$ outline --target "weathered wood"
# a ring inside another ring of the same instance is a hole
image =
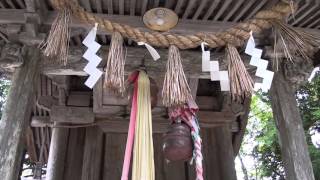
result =
[[[221,162],[220,163],[219,156],[217,146],[217,144],[219,140],[213,133],[213,129],[204,129],[206,130],[201,129],[201,136],[203,144],[202,145],[202,150],[204,158],[203,162],[204,174],[204,179],[222,179],[220,176],[220,171],[219,167]],[[189,167],[190,180],[191,179],[195,179],[195,176],[194,167]]]
[[[217,112],[204,111],[200,111],[198,114],[200,127],[205,128],[209,128],[218,127],[224,125],[231,124],[234,120],[235,122],[235,117],[229,114]],[[129,117],[125,118],[118,116],[108,117],[101,118],[100,117],[98,121],[95,121],[100,125],[99,126],[104,132],[125,133],[127,132],[129,124]],[[154,117],[153,120],[153,132],[156,133],[163,133],[167,131],[167,128],[170,123],[170,120],[166,118],[160,117]]]
[[[15,69],[22,66],[24,62],[23,62],[24,60],[22,56],[23,52],[23,49],[21,45],[12,43],[8,43],[1,47],[0,48],[0,70],[3,71],[14,72]]]
[[[102,155],[103,155],[102,151],[103,147],[103,132],[98,129],[100,128],[93,127],[89,127],[91,128],[86,128],[86,133],[85,142],[84,153],[82,171],[82,176],[81,180],[100,180],[100,174],[101,162],[103,158]],[[109,163],[111,162],[106,162]]]
[[[53,126],[53,122],[50,121],[50,117],[48,116],[33,116],[31,120],[30,126],[33,127],[51,127]]]
[[[184,34],[197,33],[200,29],[204,32],[220,32],[237,24],[235,23],[223,23],[216,21],[202,21],[196,22],[191,20],[183,19],[185,20],[180,20],[176,27],[171,30],[172,32],[180,34]],[[108,19],[112,21],[133,26],[146,31],[151,31],[147,29],[141,20],[140,17],[134,16],[112,15],[113,12],[107,12],[110,14],[94,14],[104,19]],[[11,10],[4,9],[0,9],[0,24],[25,24],[24,14],[24,10],[10,9]],[[70,27],[73,28],[83,28],[88,30],[91,28],[76,18],[73,18]],[[55,17],[57,16],[57,12],[49,12],[46,17],[43,21],[43,25],[50,26],[53,22]],[[104,31],[99,31],[98,34],[110,34],[110,32]],[[112,6],[108,5],[109,11],[112,11]],[[111,2],[113,1],[108,1]]]
[[[287,179],[294,180],[300,180],[304,179],[309,180],[314,180],[314,175],[312,165],[309,154],[304,130],[301,117],[298,108],[292,85],[286,81],[283,75],[281,70],[277,73],[276,73],[274,78],[270,93],[273,113],[277,126],[278,130],[281,148],[282,156],[284,163],[285,170]]]
[[[94,119],[94,114],[92,110],[92,108],[84,107],[78,107],[58,106],[53,106],[50,113],[51,121],[58,122],[66,122],[78,124],[89,123],[93,123],[95,118]]]
[[[83,157],[85,138],[85,128],[78,128],[74,129],[70,129],[70,133],[68,143],[66,162],[65,163],[64,180],[81,180],[82,169]]]
[[[33,132],[31,128],[29,126],[26,133],[26,147],[28,155],[29,155],[32,162],[38,162],[38,158],[37,156],[35,144],[34,139]]]
[[[28,122],[31,112],[31,108],[30,104],[33,98],[34,92],[34,88],[36,84],[36,78],[38,74],[39,55],[39,51],[34,47],[28,47],[25,57],[25,63],[21,68],[17,68],[13,76],[11,87],[9,93],[0,123],[0,155],[1,153],[0,162],[0,170],[1,178],[5,180],[17,180],[19,173],[20,162],[22,157],[22,153],[23,141],[22,137],[26,131],[27,126]]]
[[[196,100],[198,87],[199,82],[199,78],[189,78],[189,82],[188,82],[191,92],[191,94],[194,100]]]
[[[164,170],[164,164],[165,162],[162,149],[163,149],[162,147],[163,135],[161,134],[153,134],[154,154],[155,154],[154,158],[155,164],[155,179],[158,180],[165,180],[164,175],[165,177]]]
[[[54,106],[50,113],[51,117],[50,119],[46,116],[32,116],[31,127],[39,127],[52,126],[52,122],[68,123],[77,125],[82,124],[87,124],[94,123],[104,130],[104,132],[125,133],[127,132],[129,123],[129,114],[125,115],[125,117],[123,113],[119,113],[99,115],[94,115],[91,108],[77,107],[72,107]],[[199,111],[198,114],[200,126],[203,128],[211,128],[231,124],[237,119],[232,113],[221,112],[205,111]],[[171,120],[165,118],[161,109],[153,108],[153,127],[154,133],[161,133],[165,132]]]
[[[230,127],[226,126],[221,126],[223,127],[215,128],[212,130],[213,134],[217,139],[218,140],[213,148],[213,146],[209,149],[216,148],[217,148],[218,162],[214,162],[219,164],[216,165],[219,167],[220,179],[227,180],[236,180],[237,178],[235,169],[234,156],[233,148],[232,143],[232,132],[230,131]]]
[[[74,47],[76,48],[70,48],[69,55],[68,64],[65,66],[59,63],[55,63],[54,61],[49,61],[43,58],[42,71],[44,74],[61,75],[87,75],[83,70],[87,63],[87,61],[82,58],[85,48]],[[191,77],[210,78],[210,73],[201,73],[201,51],[181,51],[181,54],[183,61],[184,70],[187,76]],[[164,76],[166,68],[166,64],[168,52],[166,49],[159,49],[157,50],[161,57],[159,60],[155,61],[151,59],[148,55],[145,60],[145,65],[148,71],[148,74],[152,77]],[[142,60],[147,52],[146,48],[127,47],[126,62],[125,70],[127,75],[128,74],[137,69],[142,64]],[[227,65],[225,61],[225,53],[214,53],[210,60],[220,61],[220,69],[227,69]],[[107,57],[109,46],[103,46],[100,51],[100,57]],[[244,55],[243,60],[248,63],[244,63],[248,65],[250,58]],[[103,68],[102,65],[106,63],[104,61],[98,68]],[[250,66],[252,70],[254,70],[254,66]]]
[[[50,145],[49,156],[47,166],[46,180],[59,180],[63,179],[65,164],[65,160],[67,152],[67,145],[68,141],[69,129],[65,128],[54,128],[52,131],[51,143]]]
[[[87,65],[87,61],[82,58],[85,48],[75,47],[70,49],[68,62],[66,66],[63,65],[54,61],[48,61],[48,58],[43,58],[41,69],[42,73],[48,75],[70,75],[87,76],[83,69]],[[201,51],[184,50],[186,51],[181,51],[182,62],[186,76],[190,78],[195,78],[210,79],[210,73],[202,72],[201,67]],[[159,49],[157,50],[161,57],[159,60],[155,61],[151,59],[148,55],[145,60],[145,65],[148,72],[148,75],[155,78],[164,77],[166,69],[166,65],[168,52],[167,49]],[[138,68],[139,68],[142,63],[142,60],[147,52],[146,48],[127,47],[125,73],[129,74]],[[221,70],[227,70],[227,63],[224,53],[212,53],[211,60],[214,61],[219,61]],[[249,65],[250,57],[243,54],[242,59],[247,69],[252,75],[255,73],[256,67]],[[103,46],[100,51],[99,57],[106,57],[109,50],[109,46]],[[103,62],[97,67],[101,69],[106,62]]]
[[[247,124],[248,122],[248,118],[250,110],[250,107],[251,99],[246,99],[243,106],[244,108],[244,114],[240,115],[238,118],[239,131],[236,131],[236,132],[233,139],[233,146],[234,156],[236,157],[239,152],[241,145],[246,129]],[[233,132],[235,132],[234,130]]]
[[[67,102],[67,106],[71,106],[84,107],[89,107],[90,105],[90,101],[92,96],[92,92],[77,92],[73,91],[69,94]]]
[[[37,100],[36,104],[38,107],[47,111],[51,111],[52,106],[57,105],[58,105],[58,99],[56,99],[52,96],[40,96]]]
[[[105,142],[104,155],[104,159],[103,176],[103,180],[110,180],[108,179],[120,180],[121,178],[122,169],[124,154],[125,154],[125,150],[127,135],[125,134],[121,134],[107,133],[106,135]]]

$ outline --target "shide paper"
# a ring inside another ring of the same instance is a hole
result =
[[[262,53],[263,52],[261,49],[255,48],[255,42],[251,31],[250,33],[250,37],[247,44],[245,51],[246,54],[251,55],[250,65],[256,66],[257,68],[256,73],[255,75],[259,77],[263,78],[263,79],[262,83],[255,83],[254,88],[255,90],[262,89],[262,91],[266,92],[270,89],[272,82],[274,74],[274,72],[267,70],[268,65],[268,61],[263,59],[261,59]]]
[[[103,59],[96,55],[97,52],[100,48],[102,46],[95,41],[97,30],[97,28],[98,24],[95,24],[95,27],[91,30],[83,41],[82,43],[87,47],[88,47],[87,51],[84,53],[83,58],[86,58],[84,59],[88,60],[88,64],[85,66],[84,71],[89,74],[89,78],[86,80],[85,85],[92,89],[93,87],[97,82],[102,75],[104,73],[97,68],[97,67],[102,60]]]
[[[227,71],[220,71],[219,68],[219,62],[217,61],[210,61],[210,51],[206,51],[204,47],[204,45],[206,45],[207,44],[203,42],[202,44],[201,42],[202,54],[202,71],[205,72],[210,72],[211,81],[220,81],[221,92],[222,91],[230,91],[230,85],[228,73]]]

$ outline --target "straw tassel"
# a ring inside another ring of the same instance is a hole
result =
[[[169,52],[167,64],[167,70],[165,75],[162,93],[163,100],[163,104],[167,107],[169,107],[183,105],[191,98],[192,98],[191,92],[187,81],[185,75],[181,61],[181,57],[179,51],[179,50],[176,46],[172,45],[169,48]]]
[[[123,95],[123,94],[125,90],[124,75],[125,57],[123,49],[123,38],[119,32],[114,32],[112,36],[111,44],[109,52],[108,57],[106,68],[105,79],[105,86]]]
[[[320,37],[315,36],[307,33],[303,31],[295,29],[289,25],[281,21],[277,20],[273,21],[272,21],[274,28],[274,35],[275,39],[274,44],[275,51],[274,49],[276,59],[275,63],[279,65],[279,60],[278,56],[275,52],[284,52],[286,59],[292,62],[295,62],[294,58],[298,56],[299,56],[307,60],[312,62],[313,54],[319,49],[320,45]]]
[[[41,49],[45,49],[44,50],[43,52],[45,56],[53,57],[58,59],[58,61],[65,65],[67,64],[70,36],[70,32],[69,25],[71,21],[71,12],[70,8],[67,7],[69,6],[65,6],[62,10],[59,11],[58,16],[57,16],[52,24],[47,40],[41,45]]]
[[[232,98],[234,101],[241,102],[247,97],[249,97],[252,93],[253,89],[253,85],[254,83],[251,77],[247,71],[245,66],[237,50],[234,46],[230,45],[227,45],[226,50],[226,56],[228,63],[228,69],[231,85],[230,83],[231,88],[231,92]]]

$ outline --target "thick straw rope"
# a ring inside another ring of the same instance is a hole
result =
[[[281,20],[291,14],[293,10],[291,3],[281,1],[269,10],[263,10],[259,12],[251,19],[246,22],[237,25],[223,32],[217,33],[200,33],[188,35],[181,35],[169,33],[160,33],[155,31],[149,32],[143,31],[131,26],[110,21],[110,20],[99,17],[91,13],[85,11],[78,3],[73,0],[51,0],[56,9],[62,9],[64,6],[69,5],[74,16],[86,23],[93,24],[98,23],[101,28],[107,31],[112,32],[116,31],[120,32],[123,37],[129,38],[137,42],[145,42],[153,46],[162,47],[169,47],[170,45],[174,45],[181,49],[186,49],[198,47],[203,41],[207,42],[209,47],[214,48],[224,46],[228,44],[235,46],[239,46],[243,45],[250,35],[250,30],[256,33],[260,33],[261,31],[272,27],[272,21],[277,20]]]

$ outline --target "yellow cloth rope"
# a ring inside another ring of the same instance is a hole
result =
[[[152,120],[151,109],[150,86],[150,82],[148,77],[146,73],[142,71],[140,71],[138,79],[137,111],[136,132],[134,145],[133,160],[132,180],[155,180],[154,157],[153,143],[152,132]]]

